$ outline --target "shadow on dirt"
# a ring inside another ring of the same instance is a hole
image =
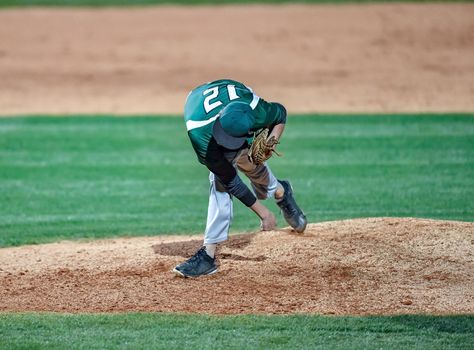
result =
[[[156,244],[152,246],[155,253],[166,256],[179,256],[185,258],[191,257],[202,245],[202,240],[190,240],[188,241],[176,242]],[[239,250],[243,249],[250,244],[255,234],[241,234],[230,236],[229,239],[221,246],[235,250]],[[225,252],[218,255],[220,259],[240,260],[247,261],[263,261],[266,259],[264,256],[248,257],[233,253]]]

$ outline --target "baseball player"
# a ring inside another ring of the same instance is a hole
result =
[[[278,142],[284,130],[287,114],[282,104],[268,102],[256,95],[250,88],[239,82],[231,80],[217,80],[200,86],[191,91],[185,103],[184,117],[189,138],[200,162],[210,170],[210,190],[206,228],[204,236],[204,245],[191,258],[175,267],[172,272],[182,277],[195,277],[217,273],[215,258],[217,245],[227,240],[233,213],[232,197],[235,197],[254,212],[260,219],[262,230],[273,230],[276,226],[275,216],[259,201],[269,198],[274,198],[288,224],[299,233],[304,232],[307,222],[306,217],[294,200],[292,187],[288,181],[277,179],[265,162],[259,165],[255,164],[248,154],[249,145],[252,141],[252,134],[263,128],[269,128],[268,139],[275,138]],[[240,178],[237,169],[250,179],[253,193]]]

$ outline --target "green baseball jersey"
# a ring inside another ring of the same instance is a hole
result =
[[[184,117],[189,138],[200,162],[204,164],[209,142],[212,138],[212,129],[219,112],[228,104],[233,101],[247,102],[254,112],[255,121],[250,131],[255,131],[265,127],[271,128],[275,125],[286,121],[286,112],[283,106],[277,103],[271,103],[266,101],[255,94],[252,89],[239,82],[231,80],[226,79],[215,81],[201,85],[190,92],[185,103],[184,113]]]

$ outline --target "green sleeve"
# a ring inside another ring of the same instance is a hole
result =
[[[262,99],[261,98],[255,110],[255,114],[256,118],[254,125],[252,129],[257,130],[264,127],[272,128],[278,124],[286,123],[286,118],[287,114],[286,110],[284,106],[278,103],[274,102],[268,102]]]
[[[285,108],[282,104],[274,102],[270,102],[272,103],[268,103],[271,105],[271,109],[269,114],[269,118],[271,121],[272,125],[283,124],[287,123],[286,122],[287,112]]]

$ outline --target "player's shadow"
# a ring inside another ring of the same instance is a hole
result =
[[[197,250],[202,246],[202,240],[191,240],[185,241],[158,244],[151,246],[156,254],[167,256],[179,256],[184,258],[188,258],[194,255]],[[231,235],[227,241],[222,245],[231,250],[239,250],[243,249],[250,244],[255,234],[241,234],[237,235]],[[248,261],[262,261],[266,260],[266,256],[248,257],[231,252],[224,252],[219,254],[219,258],[224,259]]]

